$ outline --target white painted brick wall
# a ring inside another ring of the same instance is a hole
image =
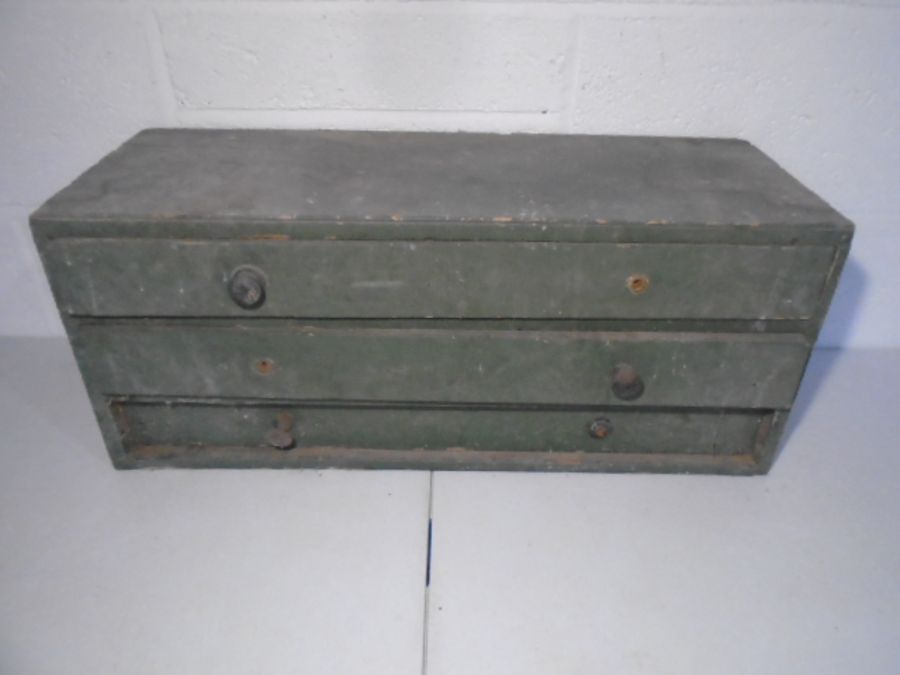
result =
[[[607,2],[282,1],[226,0],[200,2],[0,0],[0,334],[58,334],[62,330],[26,229],[26,213],[142,126],[226,126],[464,130],[738,136],[751,140],[859,225],[850,262],[821,340],[828,345],[879,346],[900,344],[900,55],[900,3],[746,1],[631,3]]]
[[[473,5],[420,9],[401,4],[329,9],[318,5],[279,4],[260,8],[250,3],[189,9],[170,6],[159,11],[162,40],[178,106],[187,110],[268,110],[353,109],[423,111],[534,112],[560,108],[570,23],[563,18],[524,15],[514,10],[475,12]]]

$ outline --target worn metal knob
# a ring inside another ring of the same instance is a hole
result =
[[[594,420],[591,423],[588,430],[590,436],[597,439],[604,439],[612,433],[613,429],[613,425],[609,419],[601,417]]]
[[[266,294],[266,287],[264,275],[255,268],[246,266],[235,269],[228,280],[228,292],[233,301],[239,306],[245,309],[255,309],[261,306],[265,302]]]
[[[278,429],[273,429],[266,434],[266,444],[280,450],[290,450],[296,442],[290,432]]]
[[[265,434],[265,443],[270,446],[282,450],[288,450],[294,447],[295,440],[291,431],[293,427],[294,423],[293,417],[286,413],[282,413],[276,418],[275,427]]]
[[[620,399],[628,401],[634,400],[640,397],[644,391],[644,383],[633,366],[629,364],[623,363],[615,366],[612,372],[612,389],[615,396]]]

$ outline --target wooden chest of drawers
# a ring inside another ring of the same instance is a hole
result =
[[[685,471],[748,474],[767,472],[848,250],[854,226],[749,144],[735,140],[570,136],[172,129],[142,131],[33,213],[32,229],[113,462],[118,467],[340,467],[597,471]]]

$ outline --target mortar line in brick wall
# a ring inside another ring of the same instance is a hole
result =
[[[556,111],[545,113],[535,112],[531,113],[452,111],[437,110],[433,111],[368,109],[313,109],[291,110],[263,109],[176,109],[175,120],[177,124],[220,126],[226,125],[255,127],[264,126],[278,126],[306,128],[363,128],[419,131],[436,130],[464,130],[495,131],[501,133],[522,132],[559,133],[562,129],[563,114]]]
[[[255,0],[244,7],[243,11],[266,12],[333,12],[356,11],[361,9],[395,13],[437,14],[459,10],[460,6],[478,7],[485,15],[513,14],[527,16],[551,16],[559,18],[575,13],[591,15],[612,13],[623,16],[655,14],[659,12],[702,10],[722,11],[748,9],[805,9],[821,7],[863,8],[899,11],[900,6],[892,0],[732,0],[635,0],[524,0],[517,2],[510,0],[307,0],[299,4],[278,0]],[[175,9],[222,9],[223,0],[139,0],[158,8]]]
[[[532,16],[557,17],[566,14],[566,8],[580,5],[587,6],[594,4],[593,0],[565,0],[561,3],[550,0],[525,0],[518,2],[511,0],[306,0],[300,3],[293,3],[282,0],[252,0],[241,11],[284,13],[296,13],[341,12],[365,10],[396,14],[436,15],[459,11],[461,6],[469,6],[469,11],[476,6],[482,14],[493,16],[513,14]],[[223,4],[223,0],[145,0],[162,9],[219,9]],[[601,0],[602,4],[618,5],[620,0]]]
[[[565,130],[570,133],[574,130],[576,109],[578,94],[579,78],[583,40],[583,30],[579,16],[575,15],[571,20],[572,25],[571,29],[572,34],[566,58],[568,70],[563,95],[563,110]]]
[[[273,108],[250,108],[216,107],[201,108],[180,106],[177,110],[183,114],[221,113],[240,114],[279,114],[283,113],[292,114],[311,114],[315,113],[344,114],[364,113],[369,114],[380,114],[453,115],[473,115],[494,116],[498,115],[515,116],[530,116],[538,118],[542,118],[548,115],[559,115],[562,111],[548,109],[546,113],[541,110],[519,110],[449,109],[381,108],[371,108],[365,107],[343,108],[314,107],[304,108],[295,107]]]
[[[160,101],[165,122],[170,125],[175,125],[178,107],[164,46],[158,18],[152,6],[146,0],[141,0],[139,4],[141,11],[156,88]]]

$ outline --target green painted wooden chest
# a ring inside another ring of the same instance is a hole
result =
[[[139,133],[31,215],[33,232],[112,460],[117,467],[336,467],[762,473],[768,470],[850,245],[853,225],[748,143],[735,140],[632,137],[403,133],[326,131],[154,129]]]

